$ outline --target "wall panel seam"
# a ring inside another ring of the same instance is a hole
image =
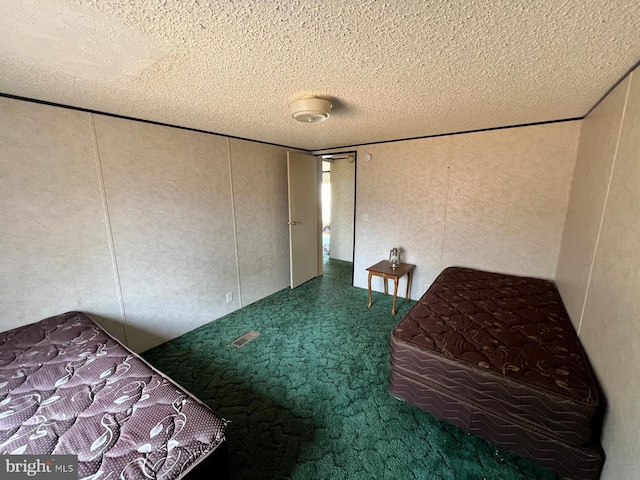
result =
[[[94,114],[90,113],[91,124],[91,128],[94,153],[98,175],[106,229],[114,274],[117,295],[123,327],[124,343],[128,346],[127,331],[127,319],[123,296],[116,251],[111,223],[103,171],[94,118]]]
[[[231,146],[230,138],[227,137],[227,153],[228,157],[229,179],[230,186],[231,208],[234,242],[235,255],[238,298],[238,305],[241,309],[243,305],[242,300],[242,295],[240,271],[237,225],[236,221],[235,202],[233,183],[232,163]]]
[[[445,200],[443,220],[443,228],[441,245],[440,260],[440,271],[444,270],[444,256],[447,222],[448,204],[449,200],[450,180],[451,171],[452,155],[453,137],[449,137],[449,146],[447,168],[447,176],[445,196]]]
[[[595,244],[589,270],[583,303],[580,314],[580,318],[578,326],[577,333],[580,334],[589,293],[595,261],[597,256],[600,239],[601,235],[610,192],[613,175],[618,154],[619,145],[624,123],[626,112],[631,86],[633,79],[633,72],[629,80],[622,110],[618,132],[611,166],[602,210]]]

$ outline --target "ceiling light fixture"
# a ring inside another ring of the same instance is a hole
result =
[[[305,123],[317,123],[326,120],[329,116],[332,106],[332,104],[327,100],[321,98],[309,96],[294,101],[290,103],[291,116],[296,120]]]

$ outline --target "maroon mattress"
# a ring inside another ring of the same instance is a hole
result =
[[[202,469],[203,465],[224,470],[224,456],[219,454],[224,446],[226,421],[218,417],[205,405],[118,342],[81,312],[70,312],[0,334],[0,454],[78,454],[78,478],[160,478],[168,480],[195,477]]]
[[[443,271],[424,295],[391,333],[391,390],[393,394],[458,426],[571,478],[598,479],[604,457],[593,432],[599,405],[598,394],[589,363],[553,283],[545,280],[485,272],[466,268],[450,267]]]

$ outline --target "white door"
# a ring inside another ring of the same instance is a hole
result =
[[[290,260],[290,286],[294,288],[307,281],[319,275],[320,234],[319,203],[318,159],[314,156],[300,153],[288,152],[287,162],[288,170],[289,220]]]

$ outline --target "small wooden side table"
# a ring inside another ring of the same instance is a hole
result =
[[[368,287],[369,301],[368,308],[370,308],[372,304],[372,299],[371,280],[373,276],[378,276],[383,278],[384,288],[384,294],[388,295],[387,286],[387,279],[393,279],[394,283],[394,291],[392,307],[392,315],[396,315],[396,302],[399,279],[406,275],[407,275],[407,279],[406,296],[405,301],[408,301],[412,278],[412,272],[415,267],[413,264],[401,263],[397,267],[393,268],[388,260],[384,260],[366,269],[369,273],[368,278]]]

